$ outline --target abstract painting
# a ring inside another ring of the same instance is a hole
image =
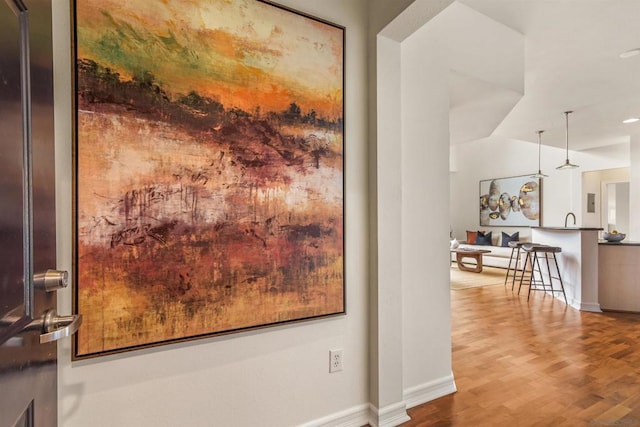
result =
[[[74,193],[74,311],[85,318],[74,343],[73,359],[78,359],[291,322],[345,313],[344,245],[344,28],[269,2],[253,0],[75,0],[74,5],[75,90]]]
[[[518,176],[514,177],[492,179],[480,181],[479,214],[480,226],[539,226],[541,213],[541,190],[540,179],[527,176]]]

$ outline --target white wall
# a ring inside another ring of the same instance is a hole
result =
[[[347,315],[333,318],[166,346],[74,363],[70,361],[70,344],[68,339],[59,345],[59,424],[66,427],[79,426],[285,426],[297,425],[344,411],[356,415],[355,425],[366,424],[366,418],[356,416],[365,414],[368,401],[368,252],[363,249],[368,247],[367,164],[367,3],[363,0],[280,0],[280,3],[345,26],[346,30],[346,261]],[[69,0],[55,0],[54,5],[54,33],[55,67],[58,252],[59,268],[72,270],[71,178],[72,170],[71,80]],[[328,374],[328,350],[344,348],[344,372]],[[59,312],[71,312],[71,290],[59,292]]]
[[[465,238],[465,230],[480,230],[478,214],[479,181],[487,179],[532,174],[536,172],[538,159],[537,144],[523,141],[488,138],[483,140],[454,146],[451,149],[456,160],[451,173],[451,215],[455,236],[460,240]],[[565,150],[543,145],[541,151],[541,170],[550,177],[543,179],[542,187],[542,226],[563,226],[567,212],[574,212],[579,226],[597,226],[596,214],[587,214],[586,209],[586,193],[595,191],[592,186],[583,187],[582,173],[590,171],[626,167],[630,162],[629,156],[622,146],[584,152],[570,152],[570,160],[581,167],[571,170],[555,170],[556,166],[563,164],[565,157]],[[530,236],[530,230],[526,228],[511,227],[507,228],[492,227],[487,230],[505,231],[510,234],[519,230],[521,235]],[[572,225],[571,218],[568,223]]]
[[[449,275],[447,258],[448,252],[440,249],[446,246],[448,230],[440,225],[447,223],[447,210],[437,208],[448,204],[448,151],[449,131],[448,64],[446,51],[435,36],[432,21],[408,38],[402,43],[402,169],[402,293],[403,303],[404,387],[408,390],[420,389],[430,382],[445,382],[452,374],[450,350],[451,346],[450,299]]]
[[[455,237],[462,242],[466,237],[466,230],[495,230],[494,234],[504,231],[509,234],[519,231],[521,236],[531,237],[531,233],[529,227],[480,227],[479,222],[479,181],[494,178],[500,178],[532,174],[537,171],[537,159],[538,149],[537,144],[522,141],[488,138],[483,140],[453,146],[451,150],[455,152],[456,162],[455,169],[452,173],[451,188],[451,219]],[[554,169],[560,162],[558,155],[562,150],[542,146],[541,170],[550,177],[543,180],[542,187],[542,225],[558,225],[559,217],[572,209],[570,200],[567,196],[567,189],[571,187],[571,175]]]
[[[379,338],[377,367],[379,386],[378,406],[397,422],[402,420],[404,406],[412,406],[455,391],[451,367],[450,309],[447,261],[447,229],[439,226],[447,217],[446,210],[433,211],[433,200],[446,205],[448,196],[448,120],[447,71],[446,57],[424,50],[418,22],[430,26],[432,18],[438,15],[451,1],[417,0],[378,35],[377,54],[377,104],[375,120],[377,131],[375,177],[377,196],[376,244],[378,251],[377,275],[378,319],[373,326]],[[388,336],[386,318],[401,328],[400,336]],[[437,40],[425,41],[430,46],[437,45]]]
[[[629,232],[627,239],[631,241],[636,241],[640,240],[640,216],[636,213],[640,212],[640,135],[632,135],[630,141],[630,213]]]
[[[398,239],[398,232],[387,225],[378,231],[378,224],[394,224],[399,214],[399,202],[385,205],[394,207],[379,212],[379,200],[388,201],[388,197],[399,197],[401,181],[396,171],[400,168],[400,153],[390,145],[384,147],[378,146],[379,132],[385,134],[382,139],[393,140],[399,132],[399,123],[378,129],[377,117],[379,113],[383,116],[396,113],[400,109],[399,88],[400,53],[397,41],[377,36],[379,32],[413,0],[389,2],[385,0],[371,0],[369,4],[369,183],[369,219],[370,295],[369,343],[370,347],[369,370],[369,385],[371,404],[377,408],[398,403],[402,396],[402,360],[397,354],[397,349],[402,347],[400,334],[396,332],[401,329],[401,297],[396,292],[400,274],[400,252],[394,249],[400,244],[388,241]],[[378,163],[379,148],[381,157],[391,160],[383,165]],[[403,408],[400,404],[400,418],[404,418]],[[378,79],[387,83],[379,88]],[[378,259],[385,259],[384,263],[378,263]],[[389,261],[389,256],[397,259]]]
[[[400,418],[406,417],[402,400],[403,387],[402,376],[403,367],[402,363],[403,343],[402,334],[397,332],[402,330],[402,304],[401,291],[402,275],[401,224],[400,220],[402,213],[402,180],[399,172],[402,168],[401,150],[399,144],[389,142],[398,140],[401,133],[400,120],[386,123],[377,130],[376,135],[378,143],[376,153],[377,160],[374,168],[376,203],[372,208],[376,215],[373,224],[375,240],[370,241],[376,253],[372,260],[372,292],[371,349],[374,356],[371,361],[372,403],[379,408],[399,407]],[[379,38],[377,44],[377,56],[379,60],[376,66],[379,83],[375,94],[380,100],[375,113],[383,117],[391,117],[401,111],[400,92],[400,79],[401,61],[399,44],[391,39]]]
[[[617,212],[615,222],[611,225],[614,227],[613,230],[617,230],[622,233],[622,232],[627,233],[629,229],[629,219],[630,195],[629,190],[630,186],[629,182],[615,184],[616,195],[614,201]]]

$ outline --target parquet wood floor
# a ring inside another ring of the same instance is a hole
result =
[[[401,427],[451,426],[640,426],[640,314],[580,312],[541,292],[532,294],[528,303],[525,292],[520,296],[501,285],[452,291],[452,344],[453,370],[458,392],[408,410],[412,419]]]

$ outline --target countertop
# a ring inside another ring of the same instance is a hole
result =
[[[640,242],[630,241],[613,242],[609,242],[605,240],[599,240],[598,243],[599,245],[616,246],[640,246]]]
[[[560,227],[538,226],[531,226],[532,229],[552,230],[565,231],[602,231],[603,229],[604,228],[588,227],[564,227],[558,226]]]

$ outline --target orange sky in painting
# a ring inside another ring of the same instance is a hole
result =
[[[78,32],[78,57],[93,59],[128,78],[138,69],[152,71],[159,83],[172,94],[184,94],[191,90],[216,98],[228,108],[236,106],[252,113],[258,105],[263,112],[286,110],[291,102],[296,102],[304,113],[314,108],[321,116],[335,119],[342,114],[342,31],[338,29],[254,0],[137,0],[133,3],[119,0],[77,0]]]

